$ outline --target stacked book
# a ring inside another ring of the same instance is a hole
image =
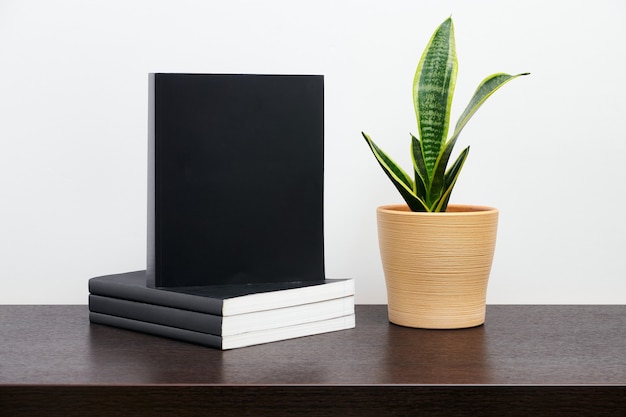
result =
[[[326,279],[324,256],[324,84],[322,75],[190,74],[155,73],[149,75],[148,184],[147,261],[146,270],[92,278],[89,282],[90,321],[222,349],[230,349],[355,327],[353,280]]]
[[[321,282],[297,283],[267,283],[243,285],[215,285],[161,289],[151,288],[146,285],[146,270],[98,277],[89,280],[89,300],[90,322],[97,323],[184,341],[224,350],[353,328],[355,324],[354,307],[354,284],[352,279],[327,279]]]

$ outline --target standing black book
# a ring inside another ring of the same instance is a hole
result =
[[[148,285],[159,288],[280,282],[323,282],[325,278],[323,234],[323,150],[324,135],[323,76],[290,75],[162,74],[150,75],[149,189],[148,238]]]

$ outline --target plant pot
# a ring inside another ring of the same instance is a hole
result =
[[[378,229],[380,250],[387,290],[389,319],[392,323],[410,327],[436,329],[448,329],[474,327],[485,323],[485,314],[487,285],[492,263],[497,233],[498,210],[490,207],[458,205],[449,205],[446,213],[433,213],[411,212],[406,205],[389,205],[377,208]]]

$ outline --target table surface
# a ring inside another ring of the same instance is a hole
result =
[[[354,329],[226,351],[221,351],[181,342],[90,323],[87,306],[0,306],[0,384],[585,384],[626,384],[626,306],[488,306],[486,325],[463,330],[422,330],[401,327],[388,323],[385,306],[356,306],[357,323]]]
[[[401,327],[388,323],[385,305],[358,305],[356,328],[348,330],[226,351],[221,351],[140,333],[89,323],[87,306],[0,306],[0,402],[3,388],[61,386],[72,387],[119,386],[173,387],[190,386],[236,387],[283,386],[301,387],[342,386],[361,387],[518,386],[619,387],[620,399],[626,396],[626,306],[556,305],[552,306],[518,305],[488,305],[486,325],[462,330],[422,330]]]

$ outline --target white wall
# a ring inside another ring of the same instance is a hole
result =
[[[453,202],[492,205],[501,209],[499,240],[489,290],[489,303],[626,303],[626,236],[624,171],[626,99],[624,48],[626,44],[626,2],[619,0],[569,1],[417,1],[316,0],[312,1],[37,1],[1,0],[0,5],[0,303],[86,303],[88,277],[145,268],[146,196],[147,79],[148,72],[324,73],[326,86],[326,257],[328,277],[356,277],[358,303],[385,303],[385,292],[378,252],[374,211],[378,205],[401,201],[365,146],[359,132],[364,129],[387,151],[408,166],[408,133],[416,130],[411,101],[411,82],[418,57],[435,27],[452,13],[455,22],[460,66],[454,112],[458,116],[479,81],[489,73],[531,71],[532,75],[503,87],[480,111],[461,136],[459,147],[472,144],[472,151],[452,198]]]

